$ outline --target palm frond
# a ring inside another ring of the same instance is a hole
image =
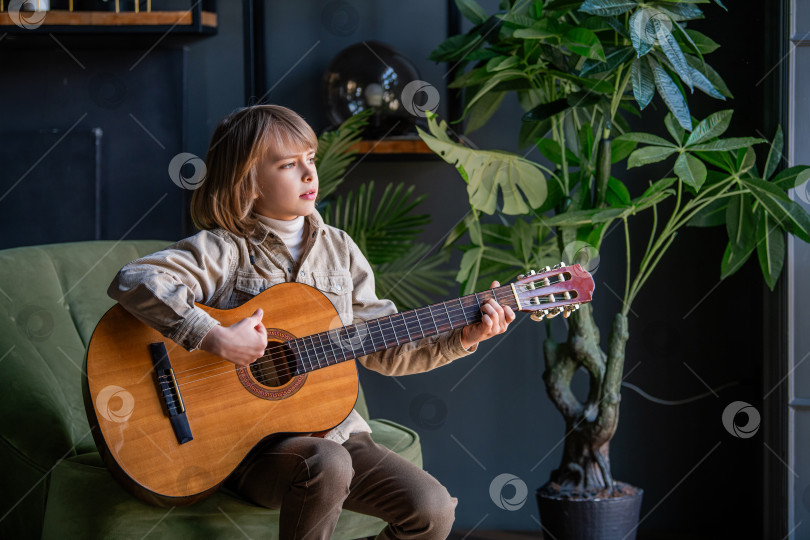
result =
[[[333,193],[342,182],[347,169],[358,152],[350,148],[362,138],[362,131],[368,123],[368,119],[371,113],[370,109],[352,116],[345,121],[335,130],[322,133],[318,139],[318,149],[316,153],[316,163],[319,179],[319,197],[324,198]]]
[[[412,197],[414,186],[407,187],[402,183],[388,184],[375,207],[373,203],[374,183],[371,181],[339,197],[324,209],[323,217],[326,222],[345,231],[353,238],[372,265],[395,261],[410,252],[418,235],[423,231],[422,227],[430,222],[430,216],[426,214],[414,215],[413,211],[424,199],[426,195]]]
[[[446,253],[441,252],[431,256],[427,256],[431,246],[425,244],[417,244],[411,246],[410,250],[396,261],[373,265],[376,282],[376,290],[378,298],[388,298],[392,300],[400,311],[435,303],[438,298],[442,298],[446,295],[448,284],[452,282],[454,271],[441,269],[440,265],[446,261]]]

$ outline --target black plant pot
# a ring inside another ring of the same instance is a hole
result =
[[[643,493],[640,488],[632,488],[636,493],[620,497],[597,499],[574,499],[553,493],[546,485],[537,490],[537,499],[541,521],[546,538],[560,540],[635,540]]]

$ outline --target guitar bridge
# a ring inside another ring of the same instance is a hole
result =
[[[169,418],[179,444],[187,443],[193,439],[179,387],[169,359],[167,350],[163,342],[149,343],[150,354],[153,362],[158,392],[165,412]]]

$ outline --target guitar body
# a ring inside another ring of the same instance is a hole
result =
[[[139,321],[117,304],[106,313],[93,333],[88,349],[84,394],[87,413],[99,451],[112,472],[130,492],[149,503],[164,506],[179,506],[193,503],[214,491],[260,441],[271,435],[283,433],[311,433],[327,430],[339,424],[352,411],[358,395],[358,376],[354,359],[289,377],[289,366],[307,359],[288,354],[281,364],[261,359],[244,369],[199,349],[191,353]],[[263,324],[268,328],[268,349],[284,351],[284,341],[341,327],[340,317],[328,299],[316,289],[299,283],[284,283],[271,287],[238,308],[224,311],[197,304],[226,327],[252,315],[259,306],[264,310]],[[181,401],[161,394],[150,344],[163,343]],[[190,439],[183,443],[170,418],[171,406],[184,410],[183,423],[190,431]]]

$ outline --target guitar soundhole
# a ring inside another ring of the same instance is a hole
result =
[[[250,365],[250,369],[251,373],[258,383],[264,386],[273,388],[282,386],[286,384],[295,376],[298,367],[296,356],[286,343],[271,343],[268,349],[268,356],[258,360]]]
[[[295,340],[295,336],[284,330],[272,328],[267,329],[269,341],[266,356],[253,363],[248,367],[240,367],[236,369],[237,375],[243,386],[252,394],[260,398],[268,400],[283,400],[293,395],[301,389],[306,381],[308,375],[287,342]],[[302,374],[296,374],[297,369]]]

